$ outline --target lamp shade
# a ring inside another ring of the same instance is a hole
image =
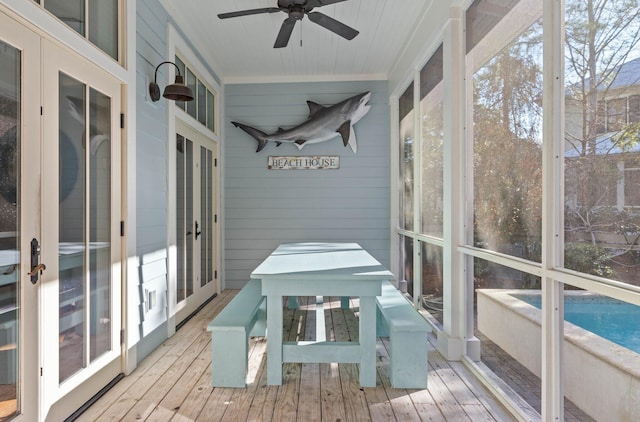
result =
[[[163,96],[168,99],[176,101],[192,101],[194,97],[192,90],[184,84],[184,80],[182,75],[176,75],[174,83],[167,86],[164,91]]]

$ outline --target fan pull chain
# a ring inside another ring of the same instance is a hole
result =
[[[300,30],[300,46],[301,48],[303,44],[302,35],[302,21],[300,21],[300,26],[299,24]]]

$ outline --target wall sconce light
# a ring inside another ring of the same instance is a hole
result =
[[[150,98],[155,102],[160,99],[160,89],[157,83],[157,73],[160,66],[164,64],[171,64],[175,66],[178,72],[175,78],[175,82],[167,86],[164,91],[163,96],[168,99],[176,101],[192,101],[194,97],[192,90],[184,84],[184,80],[177,65],[170,61],[165,61],[156,66],[154,77],[154,82],[150,83],[149,90]]]

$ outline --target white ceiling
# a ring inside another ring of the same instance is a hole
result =
[[[160,0],[174,17],[178,25],[202,56],[217,73],[224,83],[245,83],[252,82],[375,79],[386,79],[392,67],[417,24],[433,0],[350,0],[314,9],[356,29],[360,32],[353,40],[349,41],[312,22],[306,17],[297,23],[287,47],[274,50],[273,45],[281,25],[287,14],[281,12],[238,17],[220,20],[216,14],[243,10],[277,6],[277,0]]]

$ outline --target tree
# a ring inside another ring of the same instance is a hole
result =
[[[565,12],[566,34],[565,59],[566,98],[565,135],[565,182],[566,205],[565,226],[567,233],[586,233],[592,245],[598,242],[597,234],[602,231],[616,232],[623,221],[619,197],[616,191],[623,180],[623,173],[620,166],[637,159],[637,153],[629,154],[639,143],[640,123],[640,113],[629,114],[634,95],[640,95],[640,73],[629,71],[634,63],[640,64],[638,56],[640,45],[640,3],[636,0],[567,0]],[[622,250],[609,249],[609,258],[626,253],[633,245]],[[572,268],[571,262],[566,262],[565,266]]]

